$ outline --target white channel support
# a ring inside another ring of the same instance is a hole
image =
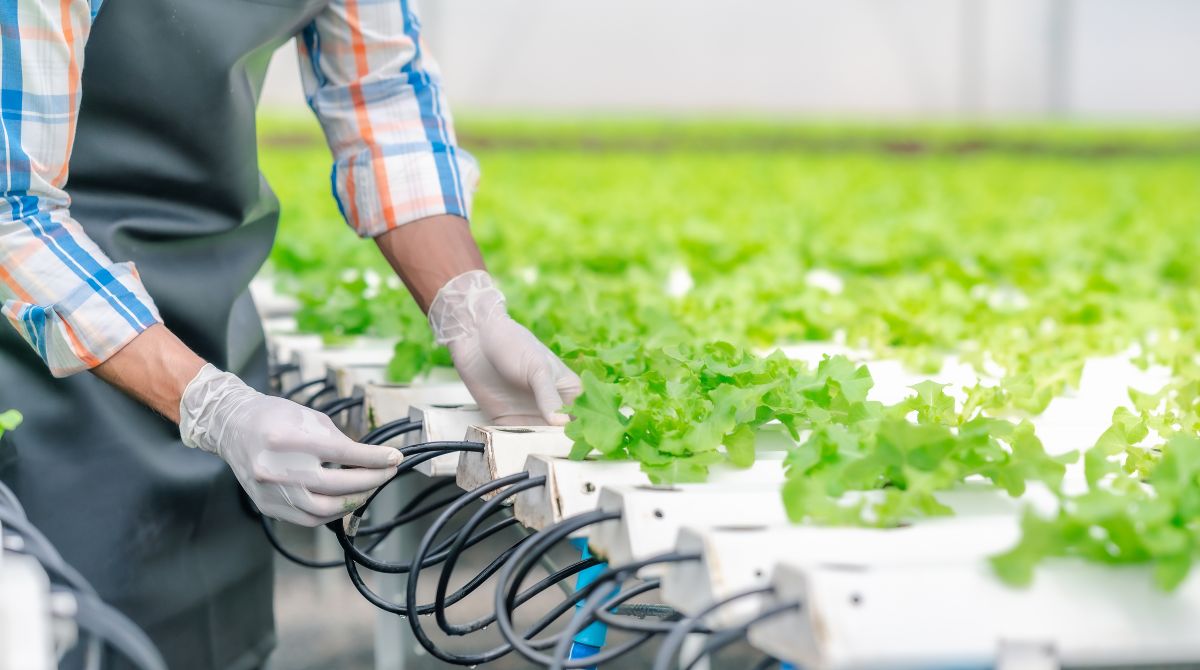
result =
[[[681,527],[732,526],[741,524],[764,525],[783,525],[787,520],[777,484],[768,485],[743,482],[720,484],[685,484],[672,486],[628,485],[601,488],[597,508],[608,511],[621,511],[621,519],[596,524],[586,529],[591,552],[616,566],[651,557],[672,550]],[[643,569],[642,575],[662,575],[666,566],[657,565]]]
[[[483,443],[483,453],[463,452],[460,457],[456,475],[456,482],[460,488],[469,491],[495,480],[525,471],[525,463],[531,455],[540,455],[554,457],[566,457],[570,452],[572,441],[565,434],[562,427],[544,426],[483,426],[473,425],[468,430],[467,441]],[[494,491],[482,497],[486,500],[496,496],[500,491]]]
[[[326,346],[316,349],[304,349],[294,352],[291,361],[299,366],[302,381],[324,377],[328,378],[330,367],[365,365],[386,365],[393,356],[394,341],[375,338],[360,338],[347,344],[334,346]]]
[[[674,548],[679,552],[700,552],[701,560],[674,564],[664,572],[661,590],[664,602],[687,614],[692,614],[715,602],[745,590],[767,585],[775,565],[781,561],[844,565],[921,565],[983,559],[1012,547],[1019,539],[1019,520],[1009,513],[989,516],[926,519],[906,527],[887,529],[785,525],[739,525],[710,527],[683,527]],[[754,600],[746,599],[715,611],[712,621],[719,626],[731,625],[757,610]]]
[[[483,423],[484,417],[478,406],[472,403],[454,404],[443,403],[430,405],[415,405],[410,408],[409,415],[410,419],[422,422],[422,429],[417,433],[409,433],[418,437],[408,440],[410,444],[430,442],[460,441],[466,438],[470,426]],[[427,476],[456,476],[461,453],[455,452],[442,455],[417,465],[414,470]]]
[[[50,580],[42,567],[34,557],[0,550],[0,670],[51,670],[58,667],[55,645],[55,628],[50,599]]]
[[[370,430],[391,422],[404,418],[411,418],[411,411],[414,406],[462,406],[475,403],[467,389],[460,381],[447,381],[443,382],[400,385],[394,384],[368,384],[363,390],[366,428]]]
[[[520,523],[534,530],[540,530],[568,518],[597,508],[602,487],[649,485],[649,480],[637,461],[571,460],[567,458],[531,455],[524,468],[534,477],[546,477],[546,486],[524,490],[515,497],[514,514]],[[706,484],[715,486],[745,484],[750,485],[758,484],[778,489],[784,482],[783,451],[761,451],[752,466],[744,469],[722,464],[712,465]],[[585,528],[579,535],[588,535]]]
[[[1194,668],[1200,661],[1200,636],[1195,635],[1195,623],[1200,615],[1200,577],[1194,574],[1171,594],[1156,588],[1150,570],[1140,567],[1116,567],[1060,558],[1040,567],[1030,588],[1015,588],[999,581],[987,562],[978,560],[891,565],[821,564],[787,561],[776,565],[772,579],[776,603],[797,602],[800,608],[750,628],[750,643],[781,659],[815,670],[903,670],[939,667],[1003,667],[1012,649],[1052,649],[1059,665],[1073,667],[1150,667],[1173,664]]]

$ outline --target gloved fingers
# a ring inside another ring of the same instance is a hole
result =
[[[361,444],[347,438],[335,437],[330,439],[319,441],[315,453],[322,461],[333,464],[366,468],[389,469],[399,464],[404,457],[395,448],[383,446]]]
[[[563,403],[566,405],[573,403],[582,392],[582,383],[580,378],[556,357],[556,361],[561,369],[558,377],[555,383],[556,388]]]
[[[328,522],[321,519],[296,508],[288,506],[282,506],[277,508],[261,510],[264,515],[277,520],[300,526],[309,527],[318,527]]]
[[[556,386],[556,382],[550,373],[551,367],[547,365],[537,368],[529,377],[529,384],[534,396],[537,407],[542,416],[541,418],[549,425],[562,426],[569,422],[569,416],[560,412],[565,404]]]
[[[319,519],[321,523],[327,523],[351,513],[363,504],[364,504],[370,492],[357,493],[352,495],[326,495],[304,491],[304,494],[290,497],[290,502],[299,510]]]
[[[322,467],[315,471],[308,471],[297,477],[297,481],[311,492],[325,495],[338,496],[361,494],[369,494],[395,476],[397,468],[362,468],[346,469]]]
[[[276,519],[297,525],[309,527],[318,526],[325,522],[322,518],[298,507],[296,502],[306,500],[310,495],[302,486],[291,484],[276,485],[248,489],[251,493],[251,497],[264,515]]]

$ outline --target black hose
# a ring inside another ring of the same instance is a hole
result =
[[[486,518],[497,511],[513,496],[523,491],[544,486],[546,477],[531,477],[515,483],[483,504],[459,530],[454,542],[450,548],[439,577],[434,600],[435,607],[434,614],[439,627],[448,634],[461,636],[480,630],[494,621],[494,615],[485,616],[463,625],[451,625],[446,617],[446,593],[451,575],[464,548],[465,541]],[[426,536],[435,537],[442,527],[438,522],[444,518],[447,522],[453,515],[454,505],[427,530]],[[417,585],[418,572],[409,574],[408,589],[415,590]],[[461,510],[466,505],[459,505],[457,509]],[[417,556],[421,556],[419,547]]]
[[[338,559],[327,561],[321,561],[305,557],[295,553],[286,547],[275,533],[271,520],[267,516],[259,514],[261,526],[268,541],[275,550],[286,559],[300,566],[312,569],[326,569],[340,566],[342,561]]]
[[[331,417],[353,408],[362,406],[364,401],[362,396],[350,397],[337,399],[316,409],[318,411]]]
[[[458,497],[457,495],[430,504],[423,507],[417,507],[437,491],[455,484],[454,478],[442,477],[436,479],[433,483],[416,493],[410,502],[396,512],[394,516],[387,521],[376,524],[361,526],[357,531],[356,536],[372,535],[388,531],[413,519],[418,518],[433,510],[448,504]]]
[[[270,519],[264,515],[259,514],[260,522],[269,542],[276,551],[286,559],[300,566],[312,569],[327,569],[339,567],[343,564],[342,559],[332,559],[328,561],[320,561],[302,556],[287,548],[277,535]],[[386,533],[373,538],[361,551],[367,553],[375,551],[387,538]]]
[[[281,393],[281,397],[290,400],[294,400],[294,396],[303,391],[315,386],[319,385],[323,386],[327,384],[327,379],[323,377],[308,381],[302,382],[291,388],[291,389]]]
[[[623,594],[606,594],[600,589],[603,585],[615,582],[619,584],[645,567],[658,564],[698,560],[701,555],[693,553],[668,552],[664,554],[632,562],[615,568],[611,568],[596,576],[594,581],[580,591],[588,591],[584,605],[571,620],[557,641],[552,656],[536,653],[529,659],[541,665],[563,668],[581,668],[608,662],[620,657],[648,640],[655,633],[643,633],[620,645],[607,648],[586,658],[574,659],[566,658],[575,635],[592,621],[594,612],[600,608],[606,608],[616,604]]]
[[[336,392],[336,386],[328,383],[306,399],[302,404],[310,408],[315,408],[317,399]]]
[[[427,532],[422,538],[412,562],[404,563],[390,563],[376,560],[369,556],[361,556],[354,551],[353,544],[344,543],[349,556],[353,558],[354,562],[377,573],[394,574],[408,573],[410,570],[430,567],[444,561],[448,551],[441,551],[431,556],[424,556],[430,549],[433,540]],[[516,474],[511,477],[492,481],[472,491],[466,492],[440,514],[433,523],[436,528],[445,525],[445,521],[483,493],[496,490],[503,486]],[[449,538],[443,545],[450,546],[455,539]],[[516,520],[512,519],[510,524],[515,524]]]
[[[483,443],[460,441],[437,441],[402,447],[398,450],[405,458],[398,467],[397,473],[374,491],[351,515],[358,520],[353,522],[357,525],[369,507],[380,493],[400,477],[409,472],[419,464],[445,454],[455,452],[470,452],[479,453],[483,451],[484,447]]]
[[[292,372],[297,372],[301,369],[298,363],[283,363],[271,367],[268,372],[269,379],[276,381],[285,374]]]
[[[743,590],[709,604],[694,615],[688,617],[679,622],[663,641],[656,655],[652,670],[672,670],[672,661],[688,635],[696,632],[705,617],[730,603],[749,597],[773,593],[773,587],[765,586]]]
[[[640,621],[628,616],[621,616],[617,613],[612,612],[609,607],[598,609],[595,613],[595,618],[611,628],[638,633],[668,633],[676,626],[674,621]],[[623,594],[627,597],[614,604],[618,605],[635,596],[657,589],[660,584],[659,579],[651,579]]]
[[[531,541],[523,547],[501,573],[495,596],[495,608],[498,614],[497,620],[502,634],[515,636],[511,622],[504,613],[517,606],[511,592],[517,589],[506,586],[511,582],[518,586],[532,569],[532,563],[553,546],[573,533],[585,527],[606,521],[621,519],[621,513],[595,510],[565,519],[544,529],[533,535]],[[587,594],[578,590],[567,599],[573,603]],[[530,556],[534,558],[527,564],[522,563]],[[513,572],[519,572],[514,579]]]
[[[359,441],[364,444],[381,445],[398,436],[412,431],[419,430],[423,427],[423,421],[414,421],[408,418],[403,418],[382,425],[372,430],[362,437]]]
[[[410,610],[405,606],[394,603],[376,594],[367,587],[358,569],[358,565],[350,553],[345,553],[345,565],[353,585],[368,602],[385,611],[402,616],[409,616]],[[466,546],[473,546],[501,530],[512,525],[513,519],[508,518],[482,531],[478,536],[471,538]],[[454,539],[454,535],[439,545],[438,553],[427,557],[419,567],[423,569],[437,564],[443,561],[445,557],[444,547]],[[457,602],[462,599],[486,580],[486,575],[482,580],[476,579],[449,597]],[[348,539],[336,521],[326,526],[334,531],[343,547]],[[434,604],[418,605],[414,612],[418,615],[428,614],[434,611]],[[490,571],[496,570],[507,558],[511,552],[512,548],[502,554],[502,558],[492,562],[496,565]],[[409,564],[398,564],[397,574],[409,572]]]
[[[632,589],[614,594],[596,590],[585,600],[584,606],[579,609],[566,627],[554,648],[548,668],[554,670],[560,670],[570,667],[587,667],[616,659],[639,646],[654,636],[656,632],[642,632],[617,647],[611,647],[597,654],[575,661],[585,663],[581,666],[568,658],[575,637],[592,622],[598,612],[617,605],[649,589],[641,589],[642,584]],[[604,653],[604,659],[599,657]]]
[[[274,549],[289,561],[310,569],[328,569],[343,565],[343,561],[339,559],[324,561],[306,558],[288,549],[276,535],[269,519],[255,510],[267,539]],[[399,476],[409,472],[421,463],[437,457],[445,453],[453,453],[454,448],[447,449],[444,443],[426,443],[399,449],[407,457],[398,467],[398,472],[385,485],[389,484]],[[391,530],[434,510],[438,506],[428,506],[419,513],[404,514],[404,509],[397,517],[398,521],[391,523],[384,529],[372,529],[371,535],[376,535],[364,550],[350,543],[355,554],[373,560],[368,554],[376,549],[387,537]],[[361,519],[366,507],[378,493],[378,488],[352,516]],[[409,506],[419,503],[420,499],[415,499]]]
[[[779,659],[768,655],[766,656],[751,668],[751,670],[766,670],[780,663]]]
[[[551,547],[574,532],[590,525],[621,518],[621,513],[596,510],[565,519],[536,533],[529,542],[522,546],[500,573],[494,596],[494,608],[499,629],[506,641],[526,657],[535,649],[547,647],[554,643],[540,645],[526,642],[528,638],[540,632],[573,607],[580,598],[587,595],[586,588],[577,590],[557,607],[553,608],[529,629],[528,634],[518,637],[513,626],[510,613],[518,606],[507,585],[513,578],[513,571],[520,566],[523,570],[514,582],[519,585],[531,569],[520,565],[527,556],[537,556],[546,552]]]
[[[486,615],[464,624],[451,624],[446,617],[446,608],[454,603],[457,592],[448,598],[446,594],[450,577],[467,540],[481,522],[502,507],[505,500],[523,491],[545,485],[544,476],[517,481],[487,502],[460,528],[441,572],[434,602],[434,613],[440,628],[448,634],[459,636],[471,634],[485,628],[495,620],[495,615]],[[517,607],[537,595],[588,568],[600,563],[599,559],[589,558],[552,572],[549,576],[524,591],[518,598]],[[436,522],[427,533],[427,537],[435,537],[441,526]],[[410,572],[408,589],[416,589],[416,576]],[[494,562],[480,574],[492,574]],[[477,659],[461,658],[456,661],[469,663]],[[448,512],[443,518],[448,521],[454,515]],[[421,554],[419,549],[415,561]],[[511,553],[514,547],[505,553]]]
[[[271,521],[268,517],[255,510],[268,541],[276,551],[286,559],[300,566],[312,569],[327,569],[342,566],[342,559],[333,559],[329,561],[321,561],[304,557],[287,548],[276,534]],[[402,462],[400,467],[406,467],[410,470],[421,462],[435,458],[438,454],[424,454]],[[374,551],[387,537],[389,533],[379,533],[365,549],[354,548],[363,553]]]
[[[745,637],[749,629],[756,624],[784,613],[800,608],[800,602],[789,602],[776,604],[765,609],[743,623],[735,627],[717,632],[708,639],[698,652],[696,656],[684,666],[682,670],[692,670],[701,659]]]
[[[621,512],[595,510],[566,519],[535,534],[532,540],[522,545],[500,573],[495,595],[496,622],[503,637],[525,658],[537,664],[546,665],[554,660],[536,650],[550,645],[527,642],[528,638],[546,627],[564,611],[556,607],[531,628],[532,632],[518,636],[512,623],[512,610],[516,607],[517,590],[536,562],[539,553],[543,553],[556,543],[584,527],[621,518]],[[618,574],[631,574],[648,565],[698,559],[699,554],[680,554],[673,553],[634,562],[620,568],[607,570],[564,602],[568,607],[595,592]],[[577,659],[566,662],[565,667],[583,667],[608,661],[619,656],[644,641],[636,638],[629,643],[604,651],[587,659]],[[554,643],[562,643],[561,635],[552,636]]]
[[[544,477],[530,478],[528,473],[520,472],[488,483],[469,493],[443,512],[422,539],[414,557],[415,562],[428,551],[433,539],[446,523],[475,499],[488,493],[507,487],[503,493],[486,502],[459,531],[455,543],[451,548],[455,560],[465,546],[465,539],[482,520],[499,509],[506,498],[526,489],[544,485]],[[450,653],[438,647],[426,634],[417,616],[409,616],[409,623],[418,642],[435,657],[447,663],[472,666],[495,660],[511,652],[511,644],[504,644],[488,650],[467,655]],[[447,598],[445,593],[452,567],[448,562],[442,569],[434,609],[439,625],[455,634],[467,634],[481,629],[493,620],[494,616],[480,619],[458,627],[451,626],[445,617],[445,610],[454,596]],[[539,593],[554,586],[557,582],[594,565],[595,561],[589,559],[559,571],[518,595],[515,599],[525,603]],[[406,593],[406,612],[420,612],[421,608],[415,603],[419,573],[410,572]],[[532,637],[574,604],[568,601],[565,608],[560,604],[549,619],[544,618],[540,626],[526,632],[526,637]],[[504,553],[519,551],[530,538],[526,537]],[[553,639],[542,641],[544,645],[553,644]]]
[[[351,562],[374,572],[389,574],[408,574],[412,569],[413,561],[396,563],[381,561],[367,554],[353,544],[351,540],[341,528],[341,520],[331,522],[327,527],[337,526],[335,533],[339,533],[339,541]],[[448,555],[448,547],[457,536],[453,535],[434,548],[434,553],[424,558],[419,564],[419,570],[442,563]],[[503,529],[517,524],[517,520],[509,517],[486,529],[478,536],[470,539],[468,546],[473,546]]]

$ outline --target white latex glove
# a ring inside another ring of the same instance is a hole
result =
[[[430,306],[429,320],[438,343],[447,345],[459,375],[488,419],[498,425],[565,425],[570,418],[559,411],[581,393],[580,379],[532,334],[507,314],[504,297],[486,271],[476,270],[457,276],[440,289]]]
[[[180,402],[180,432],[184,444],[216,454],[229,464],[238,480],[263,515],[305,526],[317,526],[344,516],[360,506],[371,493],[394,475],[403,456],[393,448],[355,443],[340,432],[326,415],[285,399],[264,395],[247,386],[237,377],[207,364],[187,386]],[[326,468],[325,463],[355,467],[351,469]]]

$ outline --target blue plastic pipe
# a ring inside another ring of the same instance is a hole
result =
[[[600,621],[594,621],[574,636],[569,655],[569,659],[581,659],[597,654],[605,644],[607,632],[607,625]],[[584,570],[578,574],[576,582],[576,589],[584,588],[595,580],[597,576],[607,569],[607,563],[601,563]],[[582,560],[590,557],[586,538],[572,538],[570,543],[579,550]],[[576,615],[584,606],[586,601],[580,601],[576,606]],[[595,670],[595,666],[588,666],[585,670]]]

